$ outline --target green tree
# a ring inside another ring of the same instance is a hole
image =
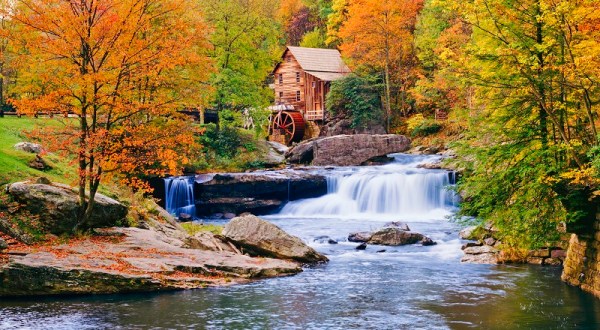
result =
[[[427,0],[419,15],[415,29],[415,54],[419,60],[420,68],[418,79],[410,92],[415,101],[418,112],[432,112],[436,109],[448,111],[454,109],[459,110],[471,107],[471,89],[469,81],[461,81],[462,71],[466,64],[463,54],[463,46],[469,42],[471,33],[470,27],[462,22],[457,12],[451,10],[436,0]]]
[[[342,79],[332,82],[330,91],[326,103],[327,110],[334,116],[340,114],[348,115],[352,121],[352,127],[366,126],[370,123],[375,122],[381,122],[383,117],[383,113],[381,101],[381,96],[383,85],[378,77],[369,75],[360,76],[356,74],[351,74]]]
[[[211,56],[217,64],[217,72],[211,77],[211,84],[216,89],[214,105],[218,111],[228,107],[237,108],[252,107],[256,108],[263,107],[269,104],[273,96],[266,83],[267,77],[279,56],[279,28],[275,22],[275,12],[277,8],[277,0],[201,0],[209,23],[213,29],[210,39],[213,49]]]
[[[325,33],[319,28],[315,28],[314,30],[305,34],[300,44],[301,47],[316,48],[327,48],[326,39]]]

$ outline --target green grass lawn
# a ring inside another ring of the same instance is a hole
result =
[[[24,133],[33,130],[37,127],[51,125],[64,125],[66,119],[33,118],[23,117],[21,118],[11,117],[0,118],[0,186],[11,182],[22,181],[34,177],[44,176],[55,182],[72,183],[74,178],[75,173],[74,168],[69,165],[67,161],[53,154],[47,154],[42,157],[54,168],[46,171],[40,171],[29,167],[28,163],[35,158],[35,154],[15,150],[13,146],[17,143],[28,140]]]

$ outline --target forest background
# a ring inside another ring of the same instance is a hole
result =
[[[75,124],[52,125],[35,131],[32,137],[44,140],[49,150],[73,158],[82,206],[86,206],[86,193],[94,194],[101,182],[113,180],[140,187],[142,176],[178,174],[185,168],[193,171],[224,168],[256,150],[254,140],[264,138],[268,112],[260,110],[273,103],[270,74],[286,45],[339,49],[354,73],[348,78],[334,83],[328,108],[331,112],[348,111],[356,126],[372,120],[381,121],[389,132],[420,137],[427,143],[453,147],[458,152],[457,165],[464,173],[458,187],[463,197],[460,214],[480,222],[490,221],[497,227],[506,246],[535,247],[546,245],[560,237],[556,228],[565,224],[571,232],[589,232],[597,210],[600,161],[597,132],[600,68],[600,4],[593,0],[473,0],[465,2],[442,0],[123,0],[40,1],[32,0],[0,0],[0,106],[4,112],[68,112],[81,115]],[[177,116],[177,109],[217,110],[221,125],[197,126]],[[252,109],[255,131],[240,131],[242,110]],[[236,167],[261,167],[255,160],[245,158]],[[448,114],[449,120],[440,122],[434,119],[437,113]]]

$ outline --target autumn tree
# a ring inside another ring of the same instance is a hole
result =
[[[19,0],[16,7],[9,12],[11,19],[23,25],[29,38],[17,40],[25,51],[20,84],[21,98],[14,100],[19,112],[32,113],[41,110],[76,114],[78,118],[70,121],[56,132],[40,134],[50,150],[66,150],[73,154],[77,164],[79,197],[82,213],[76,229],[85,228],[94,208],[94,199],[102,180],[115,175],[131,183],[136,183],[134,173],[175,174],[186,161],[187,152],[194,144],[192,130],[179,120],[175,110],[180,108],[200,104],[205,100],[207,74],[210,70],[210,62],[203,54],[206,47],[206,28],[194,3],[186,0],[84,0],[73,1],[52,0]]]
[[[404,98],[406,94],[408,84],[407,80],[413,76],[408,69],[414,66],[413,33],[417,13],[421,6],[421,0],[407,0],[397,1],[385,0],[381,1],[369,0],[357,0],[348,2],[347,11],[347,19],[339,31],[339,37],[343,40],[340,47],[344,55],[352,59],[354,66],[366,66],[379,73],[383,76],[384,86],[383,96],[388,130],[392,116],[392,92],[400,102],[399,107],[406,112]]]
[[[8,102],[8,100],[11,95],[9,92],[9,87],[14,85],[16,74],[16,59],[14,50],[10,42],[10,37],[16,33],[19,33],[18,28],[10,18],[8,13],[0,11],[0,117],[4,112],[5,110],[11,107]],[[9,0],[0,0],[0,8],[9,8],[10,4]]]
[[[327,27],[326,40],[327,45],[336,47],[340,45],[342,41],[339,35],[339,31],[345,21],[346,21],[348,12],[347,13],[348,0],[332,0],[331,8],[327,18],[326,27]]]
[[[598,83],[598,58],[593,56],[599,48],[598,29],[598,3],[593,1],[552,1],[530,0],[517,2],[502,0],[479,0],[460,4],[447,2],[473,29],[471,40],[467,45],[465,67],[468,72],[467,79],[476,86],[476,111],[472,112],[469,139],[465,141],[461,154],[468,160],[464,163],[470,170],[460,186],[466,197],[463,207],[464,212],[492,222],[500,229],[506,244],[517,246],[539,246],[555,238],[557,224],[562,221],[577,225],[592,223],[597,205],[591,200],[598,183],[590,163],[590,150],[597,149]]]
[[[431,113],[438,109],[446,111],[453,110],[467,110],[472,108],[472,88],[468,80],[462,80],[464,67],[466,67],[464,52],[464,45],[469,43],[471,32],[470,26],[464,23],[457,12],[445,7],[442,2],[435,0],[426,0],[417,20],[414,34],[415,46],[415,54],[419,61],[418,79],[410,91],[418,112]]]

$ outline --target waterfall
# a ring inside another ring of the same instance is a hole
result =
[[[186,214],[191,216],[195,216],[194,182],[194,177],[172,177],[164,179],[165,183],[165,208],[169,213],[178,217],[182,214]]]
[[[335,171],[327,174],[327,180],[328,194],[322,197],[297,201],[289,203],[283,208],[280,214],[284,215],[304,217],[319,216],[385,217],[421,217],[432,211],[451,211],[458,205],[458,199],[456,193],[448,188],[455,183],[454,173],[443,170],[430,170],[417,168],[415,163],[407,163],[400,159],[395,163],[390,165],[358,169],[350,173],[346,172],[336,173]]]

